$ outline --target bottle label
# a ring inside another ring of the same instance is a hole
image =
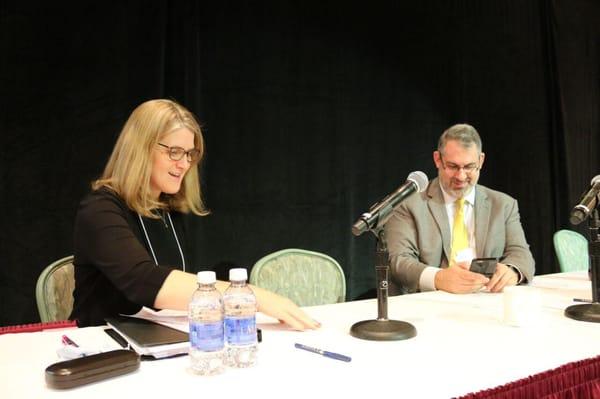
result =
[[[243,318],[231,317],[225,317],[225,331],[227,343],[231,345],[246,345],[255,343],[257,340],[255,315]]]
[[[220,320],[219,322],[204,323],[204,322],[190,322],[189,336],[191,347],[198,350],[205,351],[214,351],[221,350],[224,345],[224,329],[223,324]]]

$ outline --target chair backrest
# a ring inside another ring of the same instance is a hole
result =
[[[73,292],[75,284],[74,277],[73,256],[68,256],[54,262],[45,268],[38,278],[36,285],[36,300],[41,321],[44,322],[62,320],[68,319],[73,307]]]
[[[344,302],[346,293],[346,283],[343,270],[337,261],[331,257],[321,253],[299,249],[289,248],[272,253],[257,261],[251,270],[250,283],[277,293],[290,299],[300,306],[308,306]]]
[[[588,242],[584,236],[574,231],[562,229],[554,233],[553,240],[555,251],[558,259],[561,272],[578,271],[587,271],[589,266]]]

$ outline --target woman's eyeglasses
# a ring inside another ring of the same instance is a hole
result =
[[[174,161],[178,161],[182,159],[185,154],[189,163],[198,161],[201,155],[201,151],[195,148],[187,151],[183,148],[176,146],[172,146],[172,147],[165,145],[161,143],[156,143],[159,145],[167,149],[167,152],[170,159]]]

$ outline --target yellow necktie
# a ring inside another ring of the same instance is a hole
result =
[[[464,220],[464,205],[465,201],[463,197],[455,201],[455,211],[452,235],[451,252],[450,267],[456,263],[456,257],[458,253],[465,249],[469,247],[468,235]]]

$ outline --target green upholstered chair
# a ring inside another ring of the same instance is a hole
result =
[[[73,292],[75,284],[74,275],[73,256],[68,256],[54,262],[45,268],[38,278],[36,286],[36,298],[39,315],[42,322],[62,320],[67,320],[73,308]]]
[[[555,250],[560,266],[561,272],[580,271],[587,271],[589,266],[588,242],[584,236],[574,231],[562,229],[554,233],[553,240]]]
[[[278,251],[270,254],[257,261],[251,270],[250,279],[251,284],[270,290],[290,299],[300,306],[308,306],[344,302],[346,293],[346,283],[343,270],[337,261],[328,255],[316,252],[292,248]]]

